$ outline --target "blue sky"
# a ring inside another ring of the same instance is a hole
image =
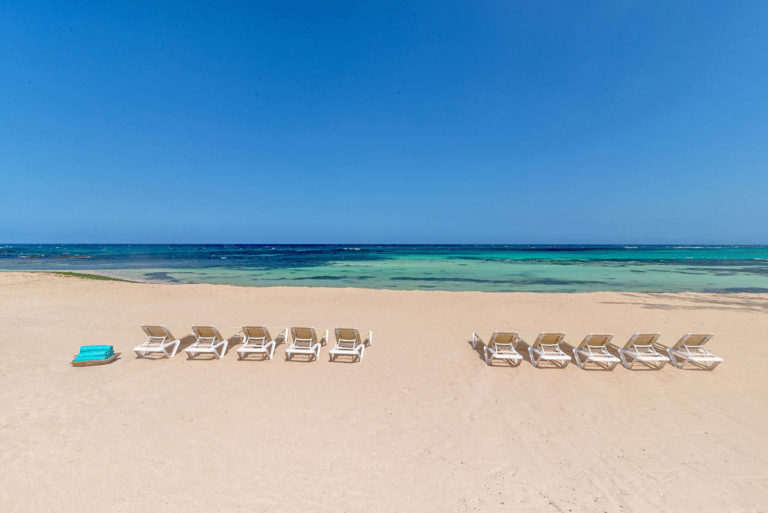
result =
[[[42,2],[6,0],[0,8],[0,242],[219,242],[768,243],[768,2],[524,2],[506,1],[364,2]]]

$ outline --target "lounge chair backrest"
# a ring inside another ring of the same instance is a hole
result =
[[[540,333],[534,343],[534,347],[551,346],[558,346],[563,340],[566,334],[562,333]]]
[[[263,326],[243,326],[243,333],[247,339],[252,339],[257,340],[268,341],[272,339],[267,328]]]
[[[659,338],[660,338],[660,334],[646,334],[636,333],[631,336],[623,348],[630,349],[634,346],[650,346],[656,343]]]
[[[361,340],[359,332],[357,329],[343,328],[335,328],[335,335],[338,345],[344,347],[348,347],[353,348],[360,344]]]
[[[173,340],[175,338],[171,332],[165,326],[160,325],[156,326],[142,326],[141,328],[147,336],[147,340],[145,340],[143,345],[148,347],[153,346],[162,345]]]
[[[708,342],[714,335],[712,334],[695,334],[687,333],[675,344],[674,348],[681,348],[685,346],[702,346]]]
[[[141,327],[145,333],[148,337],[157,338],[173,338],[172,336],[166,327],[161,325],[146,325]]]
[[[497,347],[502,346],[512,347],[512,346],[516,345],[518,338],[518,334],[515,332],[494,332],[491,337],[489,341],[488,345]]]
[[[304,347],[309,347],[317,342],[317,337],[314,328],[308,327],[292,327],[291,332],[294,345]]]
[[[613,334],[588,334],[582,341],[579,347],[583,349],[590,347],[602,347],[609,343],[613,338]]]
[[[198,339],[204,339],[209,340],[213,343],[223,340],[222,336],[214,326],[193,326],[193,331]]]

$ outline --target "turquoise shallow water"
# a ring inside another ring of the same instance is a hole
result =
[[[196,283],[218,283],[259,286],[319,286],[399,289],[561,292],[612,291],[676,292],[680,291],[768,293],[768,246],[665,246],[421,245],[415,246],[383,245],[0,245],[0,270],[36,270],[93,271],[140,281]]]

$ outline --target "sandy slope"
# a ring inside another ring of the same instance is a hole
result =
[[[407,511],[765,511],[768,500],[768,345],[768,297],[759,295],[651,294],[518,294],[380,291],[350,289],[254,288],[202,285],[157,285],[103,282],[38,274],[0,272],[0,511],[107,511],[309,511],[318,512]],[[466,342],[474,329],[486,336],[494,329],[511,329],[530,334],[546,329],[567,331],[567,342],[577,343],[586,332],[610,331],[623,341],[635,330],[659,331],[668,345],[686,331],[715,332],[712,349],[727,361],[713,372],[681,371],[668,366],[660,372],[549,370],[487,366]],[[129,350],[142,340],[141,323],[165,323],[179,336],[187,336],[192,323],[213,323],[229,336],[243,323],[263,323],[275,328],[301,323],[329,329],[341,324],[375,330],[374,343],[362,364],[329,363],[325,347],[319,363],[286,362],[280,345],[272,362],[239,362],[232,351],[221,361],[136,360]],[[123,358],[110,366],[76,369],[68,365],[79,344],[110,343],[123,353]]]

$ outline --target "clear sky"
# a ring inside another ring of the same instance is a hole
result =
[[[0,7],[0,242],[213,242],[768,243],[768,2],[623,1],[579,2],[486,1],[212,2],[120,2],[5,0]]]

